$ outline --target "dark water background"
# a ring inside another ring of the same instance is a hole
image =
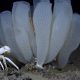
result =
[[[0,0],[0,12],[6,10],[11,10],[12,8],[12,6],[13,2],[18,1],[25,1],[30,2],[31,5],[33,5],[33,0]],[[71,0],[72,8],[73,8],[73,12],[76,12],[80,14],[80,0]],[[54,0],[50,0],[52,4],[53,3],[54,5]]]

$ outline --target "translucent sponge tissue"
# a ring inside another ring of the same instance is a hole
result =
[[[33,0],[34,5],[33,13],[31,13],[30,4],[24,1],[18,1],[13,3],[12,12],[8,11],[4,11],[0,13],[0,34],[0,41],[3,45],[7,45],[11,48],[12,52],[11,54],[15,56],[17,59],[23,63],[32,62],[30,61],[34,58],[32,57],[36,58],[36,67],[43,69],[43,65],[52,61],[56,59],[58,60],[58,67],[62,68],[67,64],[69,57],[72,52],[73,51],[77,48],[80,43],[80,15],[78,14],[73,13],[71,4],[70,0],[54,0],[54,8],[52,13],[52,4],[48,1],[50,0]],[[34,27],[34,31],[33,29]]]

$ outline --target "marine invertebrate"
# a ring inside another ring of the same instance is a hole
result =
[[[79,46],[80,42],[80,15],[75,13],[74,15],[73,13],[73,17],[70,30],[69,29],[68,35],[64,44],[62,48],[59,52],[58,59],[59,67],[62,68],[67,64],[69,58],[71,53]]]
[[[1,16],[0,14],[1,18],[0,17],[1,25],[0,27],[1,29],[1,33],[2,35],[0,37],[1,39],[0,40],[3,46],[4,45],[8,45],[11,49],[12,55],[16,57],[17,58],[19,58],[17,59],[22,61],[24,58],[19,56],[17,53],[21,54],[20,50],[17,45],[15,40],[15,36],[14,33],[13,28],[12,15],[10,11],[5,11],[1,12]],[[3,37],[3,38],[2,39],[2,37]],[[2,43],[2,41],[3,41],[3,42]],[[25,60],[24,59],[24,61],[25,61]]]
[[[48,7],[49,3],[50,4],[47,0],[46,2],[41,2],[43,3],[44,3],[44,6],[41,5],[41,3],[40,1],[37,5],[34,11],[33,19],[36,35],[36,39],[37,37],[36,41],[37,47],[37,59],[38,65],[42,65],[41,66],[46,63],[48,63],[54,59],[55,59],[60,50],[64,44],[71,26],[69,25],[71,25],[72,17],[72,9],[71,4],[69,0],[55,0],[53,15],[53,19],[50,17],[52,17],[51,10],[51,6]],[[45,8],[45,6],[47,2],[47,6]],[[48,10],[50,11],[47,11]]]
[[[36,38],[37,52],[37,62],[36,66],[40,68],[42,68],[42,66],[45,62],[48,52],[49,46],[50,33],[51,25],[52,15],[51,6],[50,2],[45,2],[41,1],[43,2],[39,2],[36,7],[34,11],[33,18],[33,22],[35,30]]]
[[[5,54],[6,52],[9,53],[11,52],[10,48],[8,46],[4,46],[0,48],[0,60],[1,60],[3,60],[3,63],[0,61],[0,65],[4,71],[4,67],[5,65],[5,69],[7,69],[6,59],[9,63],[10,63],[18,70],[19,70],[18,66],[12,61],[7,57],[4,56],[3,53]],[[5,64],[4,65],[4,66],[2,65]]]
[[[64,44],[69,32],[71,26],[72,18],[73,12],[72,14],[72,9],[71,5],[70,0],[55,0],[53,14],[53,18],[52,22],[53,20],[52,27],[51,31],[52,29],[51,33],[52,31],[51,35],[50,46],[48,56],[46,60],[46,62],[48,62],[52,61],[52,59],[56,58],[57,55]]]
[[[32,58],[33,56],[33,52],[35,56],[36,54],[36,44],[34,36],[34,33],[30,24],[30,17],[29,19],[30,15],[30,6],[27,2],[21,1],[19,2],[15,2],[13,5],[12,13],[13,27],[14,32],[15,36],[16,43],[18,46],[21,52],[21,55],[18,56],[22,57],[23,55],[23,57],[25,61],[24,61],[21,59],[22,62],[27,63],[28,60],[29,62]]]
[[[79,22],[80,16],[75,14],[73,14],[71,5],[70,0],[55,0],[53,14],[52,13],[52,9],[51,11],[52,6],[49,0],[37,0],[37,2],[34,2],[35,6],[33,14],[33,18],[34,32],[32,26],[30,22],[31,15],[30,8],[30,4],[24,1],[14,2],[13,4],[12,13],[12,15],[10,11],[5,11],[0,14],[0,24],[2,35],[0,33],[0,39],[3,45],[7,44],[11,48],[12,52],[12,56],[13,55],[20,61],[24,63],[30,62],[33,56],[34,55],[36,59],[36,67],[39,68],[43,69],[43,64],[49,63],[50,62],[55,59],[58,54],[58,59],[59,67],[63,67],[65,66],[72,51],[77,48],[77,47],[80,42],[80,38],[79,36],[80,34],[79,29],[80,31]],[[35,36],[34,34],[35,32]]]

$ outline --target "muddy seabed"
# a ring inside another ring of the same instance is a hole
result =
[[[4,71],[0,70],[0,80],[80,80],[80,48],[79,48],[75,51],[74,51],[69,60],[69,62],[66,67],[65,66],[62,70],[60,69],[54,68],[53,66],[53,62],[49,63],[51,64],[44,65],[44,69],[45,68],[42,72],[42,70],[36,70],[33,63],[29,63],[22,67],[20,67],[22,68],[18,71],[12,67],[9,67],[7,72],[6,70]]]

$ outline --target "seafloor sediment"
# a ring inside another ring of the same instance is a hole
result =
[[[58,69],[53,67],[53,62],[49,63],[51,64],[44,65],[44,70],[39,70],[35,69],[34,64],[33,63],[29,63],[22,67],[20,67],[22,68],[18,71],[11,67],[8,68],[8,71],[2,71],[1,69],[0,74],[0,80],[80,80],[80,48],[79,48],[72,53],[74,54],[71,54],[71,56],[69,60],[69,63],[62,69]]]

